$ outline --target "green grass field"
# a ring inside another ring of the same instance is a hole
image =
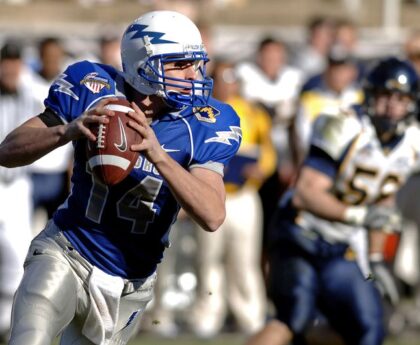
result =
[[[148,334],[141,334],[129,343],[129,345],[200,345],[244,345],[245,341],[245,337],[237,334],[223,334],[211,340],[205,340],[199,339],[191,335],[183,335],[176,338],[166,339],[156,336]],[[420,345],[420,334],[415,335],[406,335],[393,339],[388,339],[384,345]],[[0,344],[1,345],[7,345],[5,344]]]
[[[130,345],[200,345],[244,345],[245,339],[243,336],[227,334],[226,335],[222,335],[213,340],[204,340],[198,339],[192,336],[187,335],[183,336],[173,339],[163,339],[155,336],[149,335],[140,335],[136,339],[130,342]],[[408,336],[400,337],[397,339],[388,339],[384,345],[420,345],[420,335],[414,336],[410,336],[406,335]]]

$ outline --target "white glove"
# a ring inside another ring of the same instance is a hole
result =
[[[378,205],[372,205],[368,206],[353,206],[347,207],[344,218],[348,223],[362,226],[370,230],[381,230],[387,232],[397,232],[401,231],[402,225],[402,217],[400,212],[394,207]]]

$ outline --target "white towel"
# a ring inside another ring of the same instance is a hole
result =
[[[124,283],[123,279],[119,277],[109,275],[94,266],[89,279],[90,308],[82,330],[82,334],[95,344],[100,345],[107,345],[114,334],[118,320],[119,306]]]
[[[365,279],[369,278],[371,274],[371,269],[369,264],[368,253],[368,241],[367,230],[361,227],[356,229],[355,229],[349,239],[349,244],[351,248],[352,248],[356,255],[356,260],[363,275]]]

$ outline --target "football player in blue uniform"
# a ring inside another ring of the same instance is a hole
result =
[[[223,167],[237,151],[241,140],[239,119],[231,107],[210,97],[213,81],[205,75],[205,64],[208,59],[199,31],[192,21],[183,15],[170,11],[157,11],[144,14],[129,25],[122,38],[123,72],[106,65],[82,61],[70,66],[52,85],[45,103],[46,109],[10,133],[0,147],[0,164],[9,167],[28,164],[59,146],[72,141],[75,149],[71,193],[41,233],[33,240],[26,259],[24,276],[15,296],[10,345],[48,345],[61,333],[61,344],[126,344],[135,331],[140,316],[151,299],[156,268],[168,243],[169,230],[181,206],[205,231],[215,231],[223,222],[225,215],[225,191],[223,181]],[[104,185],[93,176],[86,157],[86,142],[96,138],[89,128],[91,124],[106,123],[113,112],[104,108],[116,96],[130,100],[134,111],[129,113],[131,127],[143,137],[142,141],[132,145],[130,149],[140,152],[140,157],[128,177],[114,186]]]
[[[400,216],[393,203],[393,196],[412,171],[418,167],[420,155],[420,131],[414,115],[416,111],[415,102],[419,81],[410,63],[394,58],[382,60],[368,75],[365,86],[366,99],[363,108],[356,107],[334,115],[323,114],[316,121],[313,128],[310,150],[304,162],[294,189],[287,192],[280,202],[270,230],[270,265],[269,292],[276,309],[275,318],[268,323],[265,328],[250,339],[248,345],[280,345],[303,341],[305,332],[319,310],[325,316],[347,345],[382,345],[385,336],[382,301],[377,284],[382,281],[368,278],[378,265],[382,251],[381,245],[384,232],[396,230],[400,225]],[[349,258],[349,249],[352,249],[353,259]]]

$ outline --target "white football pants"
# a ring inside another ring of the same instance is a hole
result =
[[[24,276],[16,293],[12,315],[12,323],[10,345],[46,345],[51,344],[57,335],[61,334],[60,345],[125,345],[135,333],[140,317],[153,295],[153,288],[156,277],[156,273],[145,279],[131,280],[125,280],[118,277],[110,276],[94,267],[83,258],[70,244],[51,220],[47,226],[32,242],[26,259]],[[113,294],[112,282],[117,282],[121,279],[121,285],[118,294]],[[99,283],[93,281],[93,276],[99,278]],[[108,278],[111,284],[104,284]],[[103,289],[104,285],[108,290]]]

